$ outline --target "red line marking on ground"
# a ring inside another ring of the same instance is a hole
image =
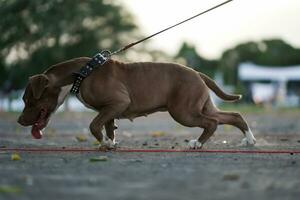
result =
[[[122,148],[114,150],[108,152],[132,153],[130,152],[137,153],[221,153],[242,154],[300,154],[300,150],[208,150],[202,149],[196,150],[184,149],[180,150],[174,149],[123,149]],[[0,152],[21,152],[42,153],[52,153],[56,152],[63,153],[75,153],[96,152],[105,152],[95,148],[8,148],[4,147],[6,148],[0,148]]]

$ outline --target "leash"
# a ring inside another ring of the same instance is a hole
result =
[[[76,95],[78,95],[79,94],[80,86],[83,80],[96,68],[105,64],[110,58],[110,57],[126,50],[153,37],[164,32],[182,24],[193,19],[211,11],[228,3],[234,0],[228,0],[224,2],[208,9],[193,16],[173,25],[168,27],[149,36],[135,42],[129,44],[113,52],[111,52],[107,50],[105,50],[100,53],[98,53],[94,56],[93,56],[91,60],[77,72],[73,74],[75,78],[74,82],[70,91],[72,93]]]
[[[105,152],[128,153],[199,153],[230,154],[289,154],[291,155],[296,154],[300,154],[300,150],[211,150],[199,149],[195,150],[189,149],[130,149],[122,148],[114,150],[108,151],[102,151],[96,148],[67,148],[63,147],[65,148],[0,148],[0,152],[18,152],[41,153],[82,153]]]
[[[191,17],[184,20],[180,22],[166,28],[151,35],[135,42],[129,44],[109,54],[111,55],[108,56],[111,56],[117,54],[126,50],[134,46],[151,38],[166,31],[171,29],[184,23],[202,15],[211,11],[228,3],[234,0],[228,0],[224,2],[208,9]]]

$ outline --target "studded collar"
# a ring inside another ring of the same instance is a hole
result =
[[[110,52],[108,51],[102,51],[101,53],[97,53],[90,61],[86,63],[86,65],[81,68],[78,72],[73,73],[73,74],[75,77],[75,79],[71,89],[70,92],[74,94],[78,94],[79,92],[80,87],[81,83],[84,79],[85,78],[91,74],[94,69],[105,64],[110,58]]]

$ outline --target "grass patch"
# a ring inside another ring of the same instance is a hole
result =
[[[2,185],[1,187],[0,185],[0,194],[19,194],[21,193],[21,189],[19,187],[15,186]]]

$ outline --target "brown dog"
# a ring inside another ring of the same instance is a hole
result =
[[[115,138],[114,131],[116,128],[113,120],[126,118],[131,119],[158,111],[168,111],[173,118],[182,125],[190,127],[200,127],[204,129],[202,135],[196,140],[192,140],[188,143],[190,148],[201,148],[204,143],[210,138],[215,131],[218,124],[229,124],[235,126],[241,130],[245,135],[243,143],[253,145],[255,144],[255,139],[250,129],[245,121],[239,113],[219,111],[212,102],[209,93],[209,88],[215,92],[222,100],[235,101],[240,99],[241,95],[230,95],[223,92],[210,78],[203,74],[181,65],[170,63],[123,63],[113,60],[109,60],[108,62],[94,70],[82,83],[80,88],[80,92],[77,96],[83,104],[99,113],[90,125],[90,131],[101,144],[103,146],[109,148],[115,144]],[[76,72],[91,59],[83,57],[56,64],[43,73],[30,77],[23,99],[25,103],[25,107],[18,121],[23,126],[35,125],[35,129],[41,130],[46,126],[52,113],[61,105],[69,92],[74,80],[72,73]],[[106,135],[100,132],[105,125]]]

